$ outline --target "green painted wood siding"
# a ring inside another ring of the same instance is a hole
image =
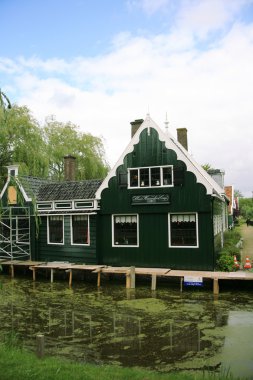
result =
[[[195,174],[186,171],[186,167],[184,163],[178,160],[175,152],[166,148],[164,143],[159,140],[157,131],[151,128],[149,136],[146,129],[141,134],[139,143],[135,145],[134,150],[125,157],[123,165],[118,167],[116,175],[109,182],[109,187],[103,190],[101,197],[101,204],[99,236],[99,246],[101,261],[108,265],[131,265],[153,267],[165,267],[179,269],[214,270],[214,248],[212,214],[212,201],[211,196],[206,194],[206,190],[203,185],[196,182]],[[180,173],[181,179],[172,187],[129,189],[123,186],[119,186],[119,173],[127,173],[128,168],[151,166],[160,166],[162,165],[173,165],[175,173]],[[199,248],[169,248],[168,239],[168,213],[186,213],[189,212],[198,213]],[[123,214],[132,213],[139,215],[139,247],[112,247],[112,214]],[[132,195],[170,194],[171,204],[132,205]]]
[[[96,215],[90,215],[90,244],[81,246],[75,245],[71,245],[71,230],[70,220],[71,216],[65,214],[64,219],[64,245],[52,244],[47,244],[47,217],[45,216],[41,217],[41,223],[38,244],[37,259],[41,261],[68,261],[74,263],[80,263],[93,264],[97,263],[96,246]]]

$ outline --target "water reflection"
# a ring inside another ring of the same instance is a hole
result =
[[[11,281],[7,278],[2,278],[3,286],[0,292],[0,333],[14,333],[20,336],[25,346],[34,349],[36,334],[41,333],[46,336],[46,354],[59,355],[78,360],[99,363],[115,363],[128,366],[142,366],[161,370],[200,369],[206,368],[217,371],[222,365],[229,366],[234,372],[238,368],[230,358],[239,338],[235,332],[240,324],[248,339],[244,340],[245,352],[251,352],[244,361],[244,369],[240,368],[240,376],[247,372],[252,364],[252,322],[246,330],[246,321],[253,320],[253,302],[251,293],[236,294],[225,293],[220,295],[219,299],[214,299],[212,293],[207,291],[187,291],[182,294],[177,290],[166,288],[152,292],[143,286],[126,292],[124,286],[111,284],[99,290],[92,284],[76,284],[73,289],[67,289],[65,283],[36,283],[35,287],[32,282],[22,279]],[[242,317],[247,319],[241,325]]]

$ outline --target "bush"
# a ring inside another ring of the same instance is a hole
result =
[[[217,261],[218,270],[220,271],[227,272],[231,272],[235,270],[236,269],[234,266],[234,257],[229,254],[222,252],[221,252]]]
[[[234,267],[234,254],[239,262],[241,259],[241,255],[240,250],[236,245],[239,241],[241,239],[241,235],[239,231],[235,229],[233,230],[229,230],[224,233],[224,245],[222,249],[219,254],[216,264],[217,264],[217,269],[220,271],[230,272],[239,269]]]

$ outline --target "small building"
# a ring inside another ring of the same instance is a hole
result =
[[[239,217],[239,201],[238,197],[235,196],[234,188],[231,184],[230,186],[226,186],[224,187],[225,193],[227,197],[229,200],[228,207],[228,226],[229,228],[233,228],[235,223],[237,222],[237,218]]]
[[[94,196],[102,181],[98,180],[74,181],[75,158],[71,156],[65,156],[65,182],[54,182],[29,176],[18,176],[18,166],[13,165],[8,168],[8,178],[1,194],[2,206],[0,222],[0,258],[29,259],[43,261],[65,261],[81,263],[97,263],[96,236],[96,226],[97,220],[96,216],[99,205]]]
[[[62,261],[92,263],[117,266],[161,267],[177,269],[200,270],[214,270],[217,255],[223,244],[223,233],[227,226],[227,201],[222,187],[198,164],[194,160],[187,150],[187,128],[178,129],[178,142],[170,133],[162,131],[149,115],[144,120],[137,120],[131,123],[132,137],[130,142],[115,165],[104,180],[76,181],[66,179],[63,183],[54,183],[29,177],[17,179],[19,191],[23,197],[23,206],[30,208],[30,227],[30,236],[31,258],[43,261]],[[0,196],[5,210],[20,208],[20,201],[15,204],[10,202],[10,185],[10,175]],[[2,230],[0,242],[0,256],[3,256],[4,235],[2,218],[0,223]],[[35,220],[40,222],[37,236],[34,230]],[[74,158],[67,157],[68,166],[73,165]],[[34,196],[29,198],[31,191]]]

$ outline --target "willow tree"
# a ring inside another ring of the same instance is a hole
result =
[[[49,158],[49,176],[55,180],[62,180],[64,176],[64,164],[63,157],[70,154],[76,157],[77,166],[76,175],[76,180],[98,178],[104,178],[108,171],[108,165],[105,158],[105,154],[102,139],[87,133],[82,132],[77,125],[70,122],[64,123],[56,121],[52,116],[46,120],[44,128],[44,137],[47,147],[47,154]]]
[[[4,182],[6,173],[6,166],[14,163],[18,163],[20,167],[20,174],[25,174],[33,176],[50,178],[56,180],[63,180],[64,165],[63,160],[64,156],[70,154],[75,156],[77,160],[77,168],[76,179],[104,178],[108,170],[108,166],[106,162],[103,144],[101,139],[90,134],[81,132],[78,127],[70,122],[66,123],[57,122],[53,117],[48,118],[42,127],[32,115],[30,110],[25,106],[12,105],[6,95],[0,91],[0,191]]]
[[[7,125],[8,113],[11,108],[11,104],[9,99],[4,92],[3,93],[0,88],[0,190],[1,188],[4,180],[5,166],[7,165],[11,158],[9,147],[9,142],[8,138]]]
[[[5,166],[10,164],[17,163],[20,165],[20,172],[23,174],[28,174],[34,176],[45,177],[48,173],[48,160],[45,149],[45,144],[42,131],[37,121],[33,117],[26,106],[21,107],[14,105],[7,110],[2,107],[0,111],[0,155],[1,179],[6,171]]]

